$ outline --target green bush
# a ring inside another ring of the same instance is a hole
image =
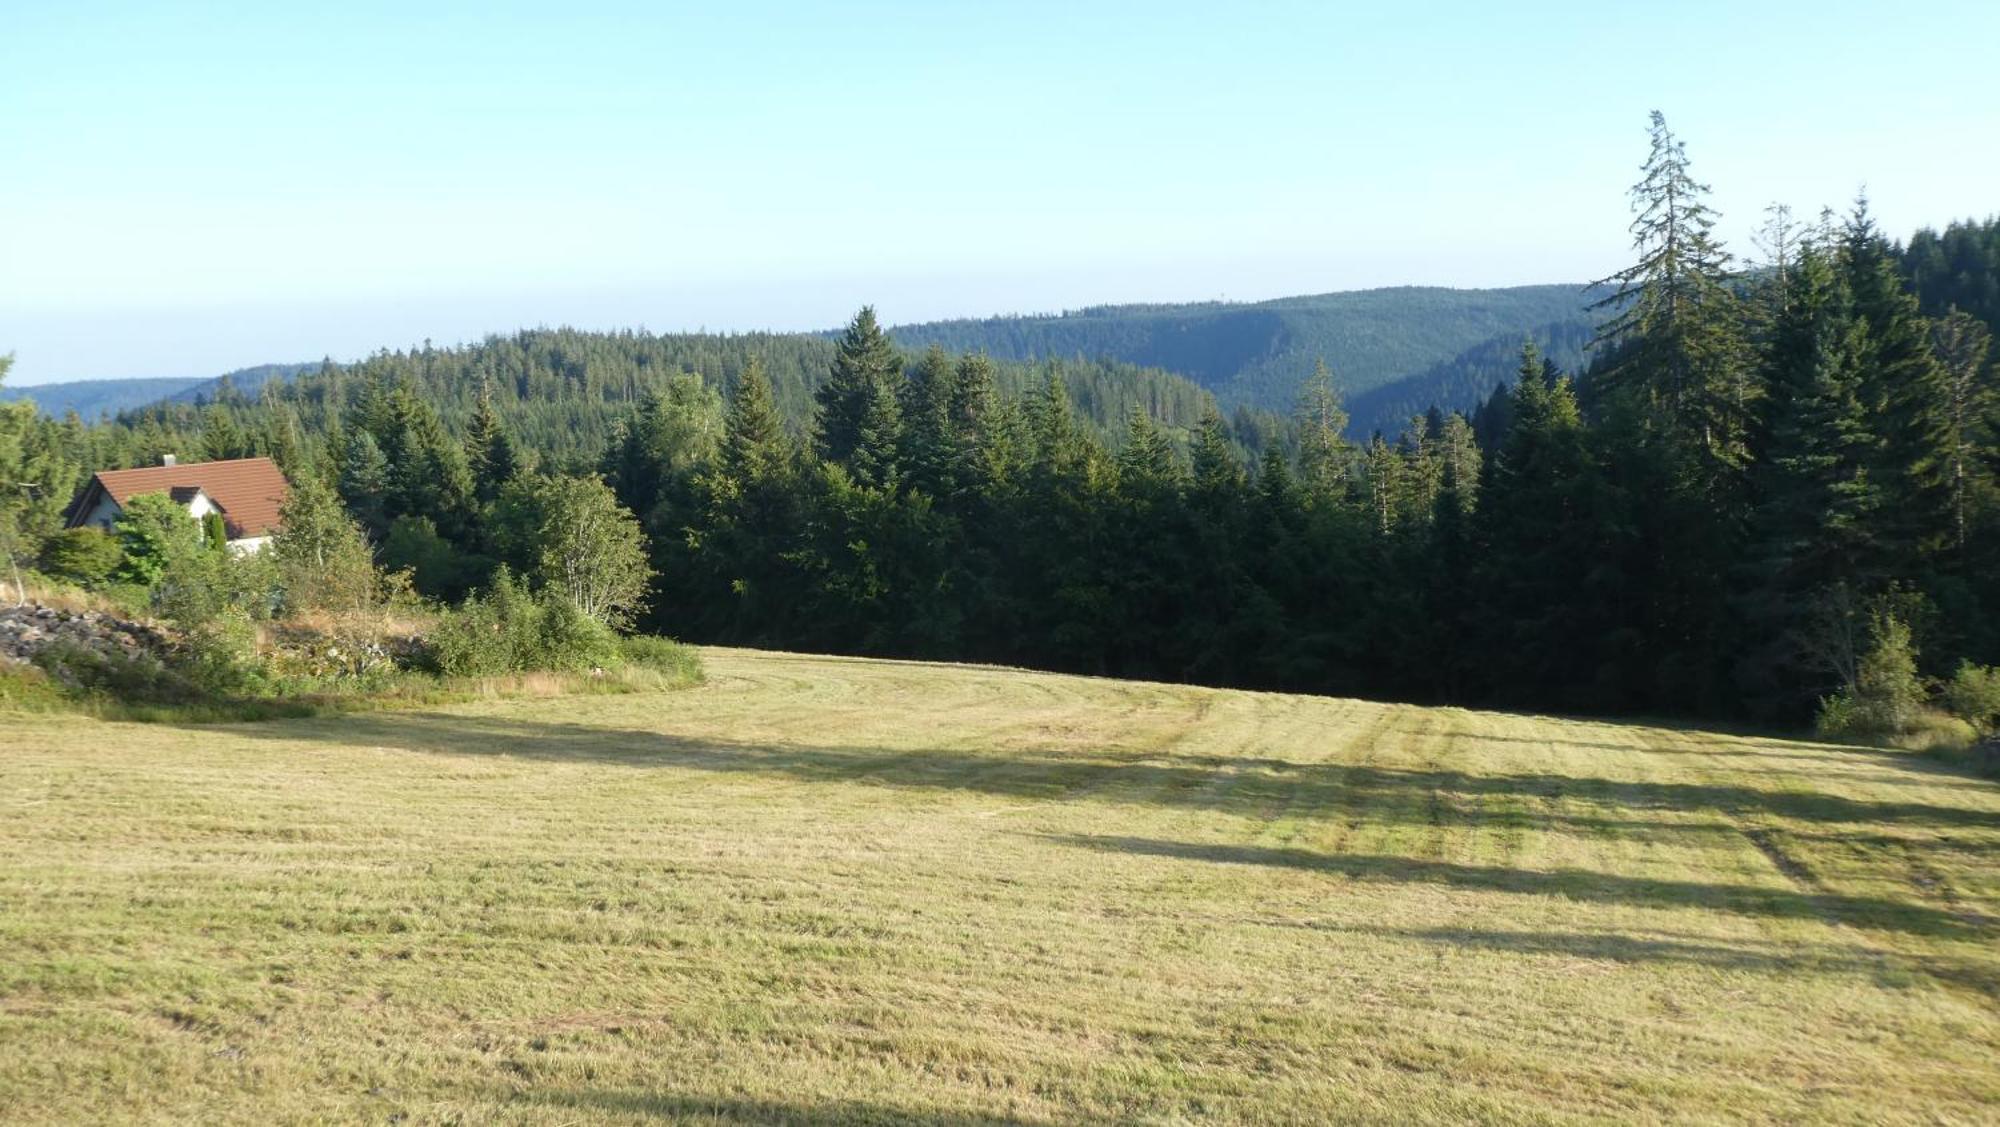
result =
[[[1882,614],[1873,622],[1871,646],[1857,664],[1852,686],[1822,701],[1817,722],[1819,733],[1831,737],[1873,739],[1891,738],[1912,732],[1924,710],[1925,690],[1916,665],[1916,653],[1908,626],[1894,616]]]
[[[1983,735],[1993,733],[2000,722],[2000,667],[1981,666],[1966,661],[1960,665],[1952,679],[1944,687],[1943,700],[1948,710]]]
[[[428,639],[431,661],[437,672],[449,676],[486,676],[535,671],[578,672],[614,667],[619,663],[618,640],[607,627],[579,611],[566,598],[546,592],[538,595],[503,567],[487,591],[468,597],[460,607],[445,614]]]
[[[655,671],[678,683],[697,683],[702,678],[702,664],[698,651],[692,647],[663,637],[638,635],[621,639],[619,645],[621,655],[627,665]]]
[[[62,639],[41,648],[32,660],[52,681],[72,691],[90,695],[99,695],[123,702],[171,704],[196,700],[201,691],[179,666],[145,650],[129,653],[102,650]]]
[[[116,574],[119,581],[151,587],[172,564],[201,549],[202,539],[200,524],[192,519],[185,507],[175,502],[165,493],[148,493],[128,498],[114,524],[114,533],[122,548],[122,560]]]
[[[123,562],[124,550],[119,540],[101,529],[83,527],[58,532],[43,545],[38,562],[40,570],[51,577],[94,588],[104,584]]]

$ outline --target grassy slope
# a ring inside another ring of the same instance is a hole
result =
[[[1999,1097],[2000,790],[1893,755],[1680,731],[922,665],[709,651],[709,684],[673,695],[486,703],[440,710],[209,728],[136,727],[57,718],[8,719],[0,766],[0,1119],[238,1121],[309,1118],[495,1121],[866,1119],[894,1122],[1226,1117],[1241,1120],[1735,1117],[1766,1120],[1981,1118]]]

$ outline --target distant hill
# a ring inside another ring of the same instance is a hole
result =
[[[265,383],[274,380],[289,383],[306,373],[319,371],[321,362],[306,363],[268,363],[231,371],[220,376],[194,381],[172,393],[147,402],[166,402],[195,403],[210,400],[226,385],[236,391],[254,397]]]
[[[1085,362],[1069,374],[1092,419],[1115,429],[1118,410],[1138,400],[1175,404],[1164,416],[1175,424],[1193,401],[1172,386],[1181,376],[1213,394],[1218,403],[1288,414],[1317,359],[1326,359],[1349,403],[1355,436],[1399,432],[1408,416],[1433,406],[1468,411],[1512,372],[1520,341],[1531,335],[1565,367],[1575,367],[1595,323],[1586,287],[1564,284],[1478,290],[1435,287],[1401,287],[1284,298],[1255,303],[1136,304],[1092,307],[1060,314],[943,321],[892,328],[893,339],[913,354],[935,343],[953,352],[982,351],[1008,364],[1002,382],[1022,388],[1035,380],[1019,366],[1049,360]],[[472,372],[515,373],[524,400],[534,398],[532,371],[545,364],[567,377],[539,392],[596,399],[603,380],[629,388],[667,370],[699,370],[712,377],[732,375],[746,347],[770,352],[780,403],[796,425],[809,417],[811,391],[831,354],[830,333],[726,336],[602,334],[602,342],[572,330],[540,330],[433,353],[456,357],[446,369],[473,379]],[[241,396],[254,399],[269,380],[291,383],[320,371],[319,362],[253,366],[201,381],[96,381],[88,387],[130,386],[130,394],[84,412],[91,415],[159,404],[185,405]],[[453,419],[467,389],[439,390]],[[351,374],[376,368],[373,359],[342,367]],[[539,352],[547,341],[548,356],[520,357],[509,348]],[[1106,403],[1087,402],[1101,388]],[[597,430],[594,419],[577,438]],[[571,445],[550,434],[554,447]]]
[[[1563,370],[1574,375],[1582,368],[1594,328],[1587,322],[1568,319],[1526,330],[1499,334],[1435,366],[1355,395],[1346,404],[1350,415],[1349,436],[1361,441],[1378,432],[1392,439],[1403,431],[1411,417],[1432,408],[1469,414],[1503,382],[1511,385],[1515,381],[1524,339],[1532,339],[1543,356],[1554,361]]]
[[[519,441],[553,465],[592,466],[633,408],[679,373],[695,373],[720,392],[728,390],[753,356],[765,365],[780,412],[797,434],[810,431],[816,389],[825,379],[837,350],[833,338],[816,334],[741,334],[610,332],[546,327],[449,347],[374,353],[360,362],[323,369],[321,364],[269,365],[228,374],[119,414],[127,428],[150,428],[153,446],[190,448],[207,423],[200,403],[220,404],[244,431],[265,433],[275,420],[261,393],[265,382],[276,378],[281,388],[270,400],[291,409],[308,434],[325,435],[334,416],[375,380],[406,383],[456,432],[466,425],[483,386]],[[1115,445],[1123,438],[1131,412],[1142,409],[1176,433],[1191,430],[1214,400],[1207,391],[1184,377],[1115,360],[1066,360],[1055,364],[1081,419]],[[1001,360],[995,362],[994,385],[1005,397],[1020,398],[1040,388],[1049,375],[1045,367]]]
[[[1559,326],[1585,331],[1595,322],[1586,307],[1593,296],[1583,285],[1563,284],[1480,290],[1401,287],[1294,297],[1247,304],[1215,303],[1101,306],[1054,315],[959,320],[900,326],[890,331],[898,342],[913,349],[936,343],[954,351],[983,350],[1000,359],[1027,360],[1056,357],[1108,358],[1183,374],[1212,391],[1222,403],[1289,412],[1299,387],[1319,358],[1331,365],[1341,390],[1351,398],[1395,381],[1420,377],[1485,344]]]
[[[69,381],[22,387],[0,387],[0,402],[31,399],[44,414],[60,418],[72,411],[88,421],[163,400],[210,381],[198,378],[140,378]]]

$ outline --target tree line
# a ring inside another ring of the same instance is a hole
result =
[[[593,614],[695,641],[994,662],[1129,677],[1483,705],[1893,727],[1921,702],[1923,686],[2000,659],[2000,406],[1990,339],[2000,308],[2000,222],[1964,223],[1895,246],[1861,203],[1802,222],[1774,207],[1750,262],[1736,260],[1714,237],[1715,215],[1682,145],[1656,114],[1642,180],[1633,188],[1635,262],[1600,284],[1606,321],[1581,371],[1565,371],[1526,343],[1510,380],[1473,414],[1417,413],[1399,435],[1351,443],[1333,375],[1320,365],[1289,418],[1232,416],[1191,385],[1102,364],[1004,365],[976,353],[901,353],[865,308],[837,339],[533,332],[465,349],[397,352],[207,404],[150,408],[102,426],[24,421],[0,457],[51,480],[117,452],[197,440],[208,457],[268,451],[295,477],[320,482],[364,531],[375,558],[438,599],[457,600],[515,574],[612,594]],[[47,528],[14,496],[15,557]],[[586,560],[552,558],[550,545],[598,537],[612,547]]]

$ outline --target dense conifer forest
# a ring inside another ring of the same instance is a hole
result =
[[[1465,351],[1493,345],[1518,348],[1523,331],[1547,325],[1565,336],[1588,332],[1599,318],[1588,312],[1591,296],[1574,283],[1485,290],[1402,287],[1284,298],[1264,302],[1101,306],[1050,316],[1016,316],[899,326],[890,333],[897,342],[917,350],[933,345],[1018,360],[1073,357],[1109,357],[1179,373],[1212,390],[1226,409],[1240,406],[1283,413],[1293,408],[1300,387],[1320,362],[1330,365],[1342,395],[1354,396],[1396,381],[1430,376],[1452,390],[1439,372]],[[1486,380],[1473,398],[1457,402],[1434,400],[1448,409],[1470,406],[1493,386]]]
[[[796,335],[664,335],[535,330],[459,348],[420,347],[130,411],[101,425],[0,406],[0,477],[13,482],[0,535],[14,562],[32,567],[88,471],[157,460],[273,455],[293,480],[324,484],[366,531],[378,561],[438,600],[460,600],[534,549],[507,520],[510,481],[599,475],[642,528],[651,579],[638,627],[691,640],[863,654],[962,659],[1207,684],[1598,713],[1649,713],[1841,724],[1879,698],[1881,679],[1945,680],[1963,663],[2000,662],[2000,407],[1991,337],[2000,320],[2000,221],[1957,223],[1898,245],[1877,229],[1864,200],[1805,222],[1775,208],[1749,256],[1724,249],[1683,147],[1656,116],[1643,178],[1634,189],[1634,262],[1587,294],[1575,286],[1518,292],[1543,330],[1497,345],[1479,318],[1442,296],[1437,334],[1450,359],[1350,400],[1368,438],[1356,441],[1340,375],[1320,362],[1276,411],[1277,371],[1333,343],[1293,333],[1281,363],[1243,361],[1298,304],[1219,308],[1191,346],[1216,351],[1212,366],[1164,355],[1143,309],[933,326],[896,340],[865,308],[836,340]],[[1120,359],[1119,352],[1186,371],[1239,373],[1217,390]]]

